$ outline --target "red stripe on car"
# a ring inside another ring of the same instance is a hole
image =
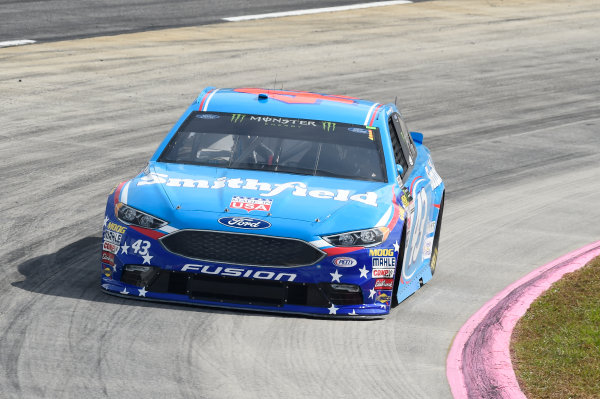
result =
[[[114,194],[114,204],[116,205],[119,201],[119,197],[122,189],[126,182],[121,182],[117,187]]]
[[[416,177],[415,177],[411,183],[410,192],[412,195],[413,191],[413,187],[416,181],[420,178],[422,178],[422,176],[418,176]]]
[[[369,126],[373,126],[374,121],[378,111],[382,106],[382,104],[379,104],[375,109],[373,112],[371,119],[369,122]]]
[[[327,248],[322,250],[327,253],[328,256],[338,255],[347,253],[352,252],[363,249],[363,247],[330,247],[332,248]]]
[[[388,228],[391,232],[395,226],[396,225],[400,215],[400,208],[398,204],[397,203],[397,199],[394,192],[392,192],[393,198],[393,206],[394,210],[392,219],[388,225]]]
[[[143,228],[138,226],[135,226],[131,225],[130,227],[136,231],[149,237],[154,239],[158,239],[167,234],[165,234],[155,230]]]
[[[216,89],[212,89],[206,93],[202,100],[200,104],[199,111],[202,111],[203,106],[205,101],[210,93],[214,91]]]

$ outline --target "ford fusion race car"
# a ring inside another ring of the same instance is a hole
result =
[[[389,313],[390,309],[430,280],[435,270],[444,200],[444,187],[420,133],[410,133],[396,107],[349,97],[302,92],[246,88],[218,89],[207,87],[177,122],[140,174],[118,185],[108,197],[103,229],[101,286],[106,292],[136,298],[209,306],[318,315],[378,317]]]

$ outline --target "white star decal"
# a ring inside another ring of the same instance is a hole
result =
[[[331,304],[333,305],[329,308],[329,314],[337,314],[337,310],[340,308],[336,308],[334,304]]]
[[[150,264],[150,260],[154,257],[148,254],[143,256],[142,255],[143,260],[143,264]]]
[[[357,314],[353,308],[352,313],[348,313],[348,315],[357,315]]]
[[[335,273],[330,273],[330,274],[332,277],[332,282],[337,281],[339,284],[340,282],[340,277],[342,277],[342,275],[338,273],[338,271],[336,268]]]
[[[393,245],[394,249],[395,252],[399,252],[399,245],[397,240]]]
[[[121,253],[128,254],[128,252],[127,252],[129,247],[125,242],[124,245],[121,246]]]
[[[108,285],[110,284],[103,284],[101,285],[104,289],[108,290],[110,286]]]
[[[139,289],[139,296],[141,297],[145,297],[147,292],[147,290],[145,290],[145,287],[143,287]]]
[[[364,266],[363,264],[363,268],[359,269],[360,273],[360,278],[364,278],[363,277],[368,279],[368,271],[365,264]]]
[[[110,219],[106,216],[105,216],[104,221],[104,226],[105,228],[107,224],[109,220]]]
[[[369,297],[370,299],[374,298],[374,297],[376,293],[376,292],[373,288],[372,290],[371,288]]]
[[[129,294],[129,293],[125,287],[123,290],[123,291],[120,292],[120,293],[125,295]]]
[[[118,271],[117,270],[116,267],[117,266],[113,264],[113,266],[112,267],[114,272]]]

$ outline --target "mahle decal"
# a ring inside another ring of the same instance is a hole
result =
[[[396,258],[394,257],[373,257],[372,260],[372,267],[375,268],[391,268],[396,266]]]

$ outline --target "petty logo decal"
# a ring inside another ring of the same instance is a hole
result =
[[[272,199],[256,198],[251,198],[238,196],[234,196],[231,200],[229,207],[233,209],[242,209],[248,211],[270,211],[273,200]]]
[[[225,217],[218,219],[218,222],[223,225],[236,228],[245,229],[265,229],[270,227],[271,223],[258,219],[251,218],[245,217]]]
[[[351,267],[355,266],[358,262],[354,259],[349,257],[337,257],[332,260],[333,265],[337,266],[338,267]]]

